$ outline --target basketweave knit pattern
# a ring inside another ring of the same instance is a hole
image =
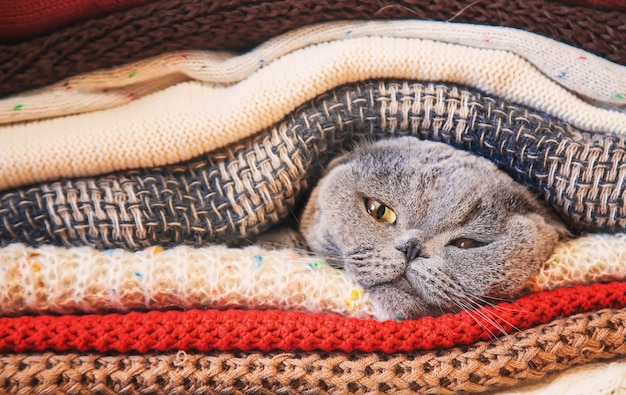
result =
[[[481,392],[511,386],[529,379],[536,380],[551,372],[560,371],[572,366],[626,355],[626,310],[604,310],[557,319],[547,324],[517,332],[507,337],[475,343],[467,347],[421,353],[362,353],[274,352],[264,353],[218,352],[204,353],[175,351],[166,353],[148,353],[141,355],[113,355],[68,353],[16,354],[0,355],[0,386],[11,393],[21,394],[42,393],[151,393],[158,394],[183,393],[336,394],[382,392],[430,394],[434,393]]]
[[[592,52],[621,64],[626,64],[626,56],[622,50],[626,45],[623,20],[626,15],[623,11],[608,11],[535,0],[518,0],[468,4],[464,1],[454,0],[421,1],[409,0],[394,6],[382,6],[379,0],[337,0],[275,1],[253,0],[241,1],[164,0],[98,19],[89,20],[20,44],[0,46],[0,96],[49,84],[72,75],[109,67],[157,55],[167,51],[198,49],[245,50],[281,33],[309,24],[335,20],[418,19],[462,22],[513,27],[535,32]]]
[[[102,249],[118,247],[133,250],[159,245],[164,247],[183,243],[197,246],[232,241],[258,233],[290,215],[304,193],[317,179],[330,158],[361,140],[407,135],[444,142],[487,158],[498,164],[519,181],[537,190],[574,229],[614,232],[626,230],[626,210],[623,193],[625,137],[585,133],[547,116],[467,88],[452,85],[399,82],[361,82],[330,91],[298,109],[279,124],[256,136],[192,161],[160,168],[134,170],[114,175],[55,182],[7,192],[0,196],[0,245],[21,242],[32,245],[51,244],[68,246],[89,245]]]
[[[132,312],[125,314],[2,317],[0,321],[0,353],[54,351],[58,352],[79,351],[117,352],[121,353],[181,350],[212,351],[253,350],[370,352],[379,351],[389,353],[403,351],[429,350],[464,345],[524,329],[562,317],[609,308],[624,308],[626,304],[626,281],[570,287],[530,294],[511,302],[503,302],[475,310],[399,322],[368,320],[330,315],[270,310],[205,310]]]

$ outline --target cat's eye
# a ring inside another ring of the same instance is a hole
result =
[[[481,247],[487,245],[487,243],[481,242],[473,239],[467,238],[460,238],[453,240],[448,244],[461,249],[468,249]]]
[[[365,201],[365,206],[367,211],[370,216],[379,222],[385,222],[393,225],[396,221],[396,213],[392,209],[378,201],[374,199],[368,198]]]

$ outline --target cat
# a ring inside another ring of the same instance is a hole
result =
[[[299,221],[299,230],[309,250],[326,258],[330,264],[343,268],[369,293],[374,305],[377,320],[410,319],[472,309],[490,302],[518,297],[549,256],[558,241],[569,236],[568,230],[551,211],[528,190],[488,160],[437,142],[423,141],[414,137],[399,137],[366,144],[333,160],[329,165],[324,176],[314,188]]]

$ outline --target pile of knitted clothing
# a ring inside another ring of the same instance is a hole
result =
[[[447,0],[384,2],[369,0],[235,0],[81,0],[50,2],[28,1],[0,3],[0,393],[36,393],[468,393],[615,393],[626,386],[626,172],[626,0],[505,0],[492,2]],[[369,294],[347,274],[303,250],[231,246],[283,223],[297,211],[331,159],[361,141],[406,135],[438,141],[489,159],[547,202],[577,236],[558,245],[521,298],[462,312],[414,320],[376,321]]]

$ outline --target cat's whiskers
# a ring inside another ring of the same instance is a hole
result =
[[[348,251],[346,254],[339,258],[345,263],[349,263],[353,264],[357,268],[362,268],[364,264],[367,264],[374,256],[372,252],[375,251],[373,248],[364,248],[352,251]]]
[[[489,329],[489,326],[495,328],[504,335],[509,335],[504,328],[497,320],[503,320],[496,314],[488,310],[482,309],[483,305],[472,299],[471,295],[463,289],[463,287],[443,272],[439,270],[433,270],[436,274],[437,283],[448,285],[443,287],[438,286],[430,291],[438,295],[440,299],[461,308],[461,310],[466,312],[478,325],[494,339],[497,337],[493,331]],[[509,323],[505,321],[506,324],[512,326]]]
[[[368,258],[372,256],[371,254],[375,249],[371,247],[364,247],[362,248],[357,250],[353,250],[349,251],[345,254],[347,258],[352,258],[361,259]]]
[[[480,312],[478,312],[471,307],[465,304],[462,300],[458,300],[450,299],[451,302],[459,307],[461,312],[466,312],[485,332],[489,334],[490,338],[497,339],[497,335],[484,323],[477,317],[480,317],[485,320],[489,324],[494,327],[498,327],[492,320],[487,317],[481,316]]]
[[[505,302],[510,304],[514,307],[509,308],[499,305],[500,309],[505,310],[516,312],[526,313],[530,312],[528,310],[521,307],[517,301],[517,299],[505,298],[501,298],[489,296],[483,296],[483,298],[489,299],[493,300],[497,302]]]
[[[290,206],[288,206],[288,209],[291,215],[291,218],[295,221],[298,226],[297,228],[299,229],[301,224],[299,216],[294,212],[292,207]]]
[[[499,311],[519,312],[522,313],[529,311],[521,308],[518,304],[511,300],[497,298],[493,298],[488,296],[481,296],[474,294],[470,293],[466,293],[467,296],[473,298],[482,304],[490,306],[495,309]],[[502,301],[511,303],[514,307],[515,306],[519,308],[509,307],[505,307],[498,303],[488,301],[488,299],[493,299],[497,301]]]
[[[495,340],[499,337],[492,331],[486,327],[483,323],[479,322],[475,316],[479,317],[492,327],[497,329],[500,333],[502,335],[506,337],[510,334],[507,332],[502,324],[498,322],[498,320],[511,327],[516,330],[518,330],[515,326],[511,324],[498,315],[488,309],[481,308],[480,304],[476,304],[473,308],[466,310],[469,315],[487,332],[489,333],[490,337]],[[464,299],[469,302],[471,307],[473,303],[468,299]]]
[[[436,301],[437,306],[441,312],[442,314],[442,315],[446,313],[446,310],[445,312],[440,302],[438,301]]]
[[[500,330],[504,335],[508,335],[508,334],[501,325],[496,323],[496,319],[507,325],[518,332],[520,330],[517,327],[499,315],[497,313],[494,309],[498,311],[498,306],[492,304],[488,306],[492,308],[484,308],[484,305],[476,301],[472,300],[472,298],[476,299],[480,301],[480,297],[464,292],[467,301],[476,306],[476,310],[484,314],[484,316],[489,316],[490,320],[493,325],[497,325]]]

